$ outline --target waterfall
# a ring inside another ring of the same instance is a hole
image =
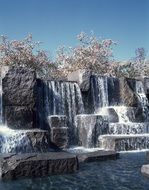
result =
[[[145,92],[144,88],[143,83],[142,81],[136,81],[136,90],[135,88],[137,96],[139,101],[139,105],[137,106],[140,106],[142,108],[144,117],[145,117],[148,122],[149,120],[149,110],[148,112],[149,103],[146,95]]]
[[[143,108],[148,106],[149,104],[148,100],[145,93],[143,83],[142,81],[136,81],[136,90],[135,88],[137,95],[140,105],[140,107],[144,107]]]
[[[73,82],[52,81],[47,81],[46,84],[44,91],[45,97],[44,104],[46,116],[46,118],[50,115],[66,115],[67,117],[67,121],[69,136],[69,143],[71,144],[75,143],[77,134],[76,127],[75,116],[79,114],[83,114],[84,113],[84,109],[81,92],[79,87],[77,83]]]
[[[137,107],[128,107],[123,104],[115,99],[114,95],[117,94],[118,88],[117,86],[114,93],[113,86],[111,86],[113,79],[104,77],[97,77],[92,78],[91,83],[91,87],[92,97],[93,101],[94,113],[104,116],[110,117],[111,109],[117,114],[118,120],[113,122],[109,120],[109,129],[108,133],[104,135],[100,135],[99,140],[99,144],[100,148],[112,148],[116,150],[128,150],[148,148],[149,146],[149,119],[149,113],[148,109],[149,103],[144,90],[144,86],[142,81],[136,80],[129,81],[127,84],[131,91],[133,91],[134,95],[137,99],[138,105]],[[112,103],[111,107],[109,102],[111,99]],[[87,132],[90,134],[90,130]],[[120,84],[120,78],[119,81]],[[112,90],[112,92],[109,91]]]
[[[69,115],[69,116],[71,119],[74,115],[83,113],[84,112],[84,108],[81,94],[80,89],[77,83],[68,82],[56,81],[49,81],[46,83],[45,94],[45,103],[46,115]]]
[[[93,106],[94,113],[97,113],[99,108],[108,106],[108,92],[107,81],[107,77],[99,76],[93,76],[91,79],[91,94]]]
[[[7,128],[9,127],[3,126],[0,130],[0,153],[22,153],[27,151],[25,150],[30,150],[33,148],[30,145],[30,141],[27,137],[25,133],[24,133],[20,130],[14,130]]]

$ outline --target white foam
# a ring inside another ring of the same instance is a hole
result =
[[[101,150],[103,150],[103,148],[87,148],[80,146],[73,146],[65,150],[71,153],[86,153],[93,152]]]
[[[124,151],[120,151],[118,152],[123,154],[128,153],[135,153],[144,152],[148,152],[149,150],[149,149],[140,149],[142,150],[139,149],[137,150],[132,150]]]

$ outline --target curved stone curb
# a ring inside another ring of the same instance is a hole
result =
[[[143,165],[141,168],[141,173],[145,176],[149,178],[149,164],[147,165]]]

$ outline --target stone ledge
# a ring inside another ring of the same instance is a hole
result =
[[[59,174],[71,173],[77,171],[79,167],[78,166],[78,161],[77,157],[73,154],[68,153],[64,152],[49,152],[47,153],[41,153],[37,154],[35,153],[17,154],[0,154],[0,179],[5,180],[11,180],[20,178],[31,177],[42,177],[50,175]]]
[[[119,153],[118,153],[114,151],[109,151],[101,150],[97,150],[99,151],[85,153],[79,154],[77,155],[79,160],[79,163],[86,162],[102,161],[111,160],[115,160],[119,158]]]

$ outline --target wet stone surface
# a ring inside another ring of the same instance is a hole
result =
[[[11,180],[20,178],[31,177],[43,177],[48,175],[61,174],[70,173],[74,172],[78,170],[78,160],[75,155],[64,152],[51,152],[47,153],[42,153],[34,154],[36,153],[17,154],[19,155],[11,154],[0,154],[0,178],[4,180]]]

